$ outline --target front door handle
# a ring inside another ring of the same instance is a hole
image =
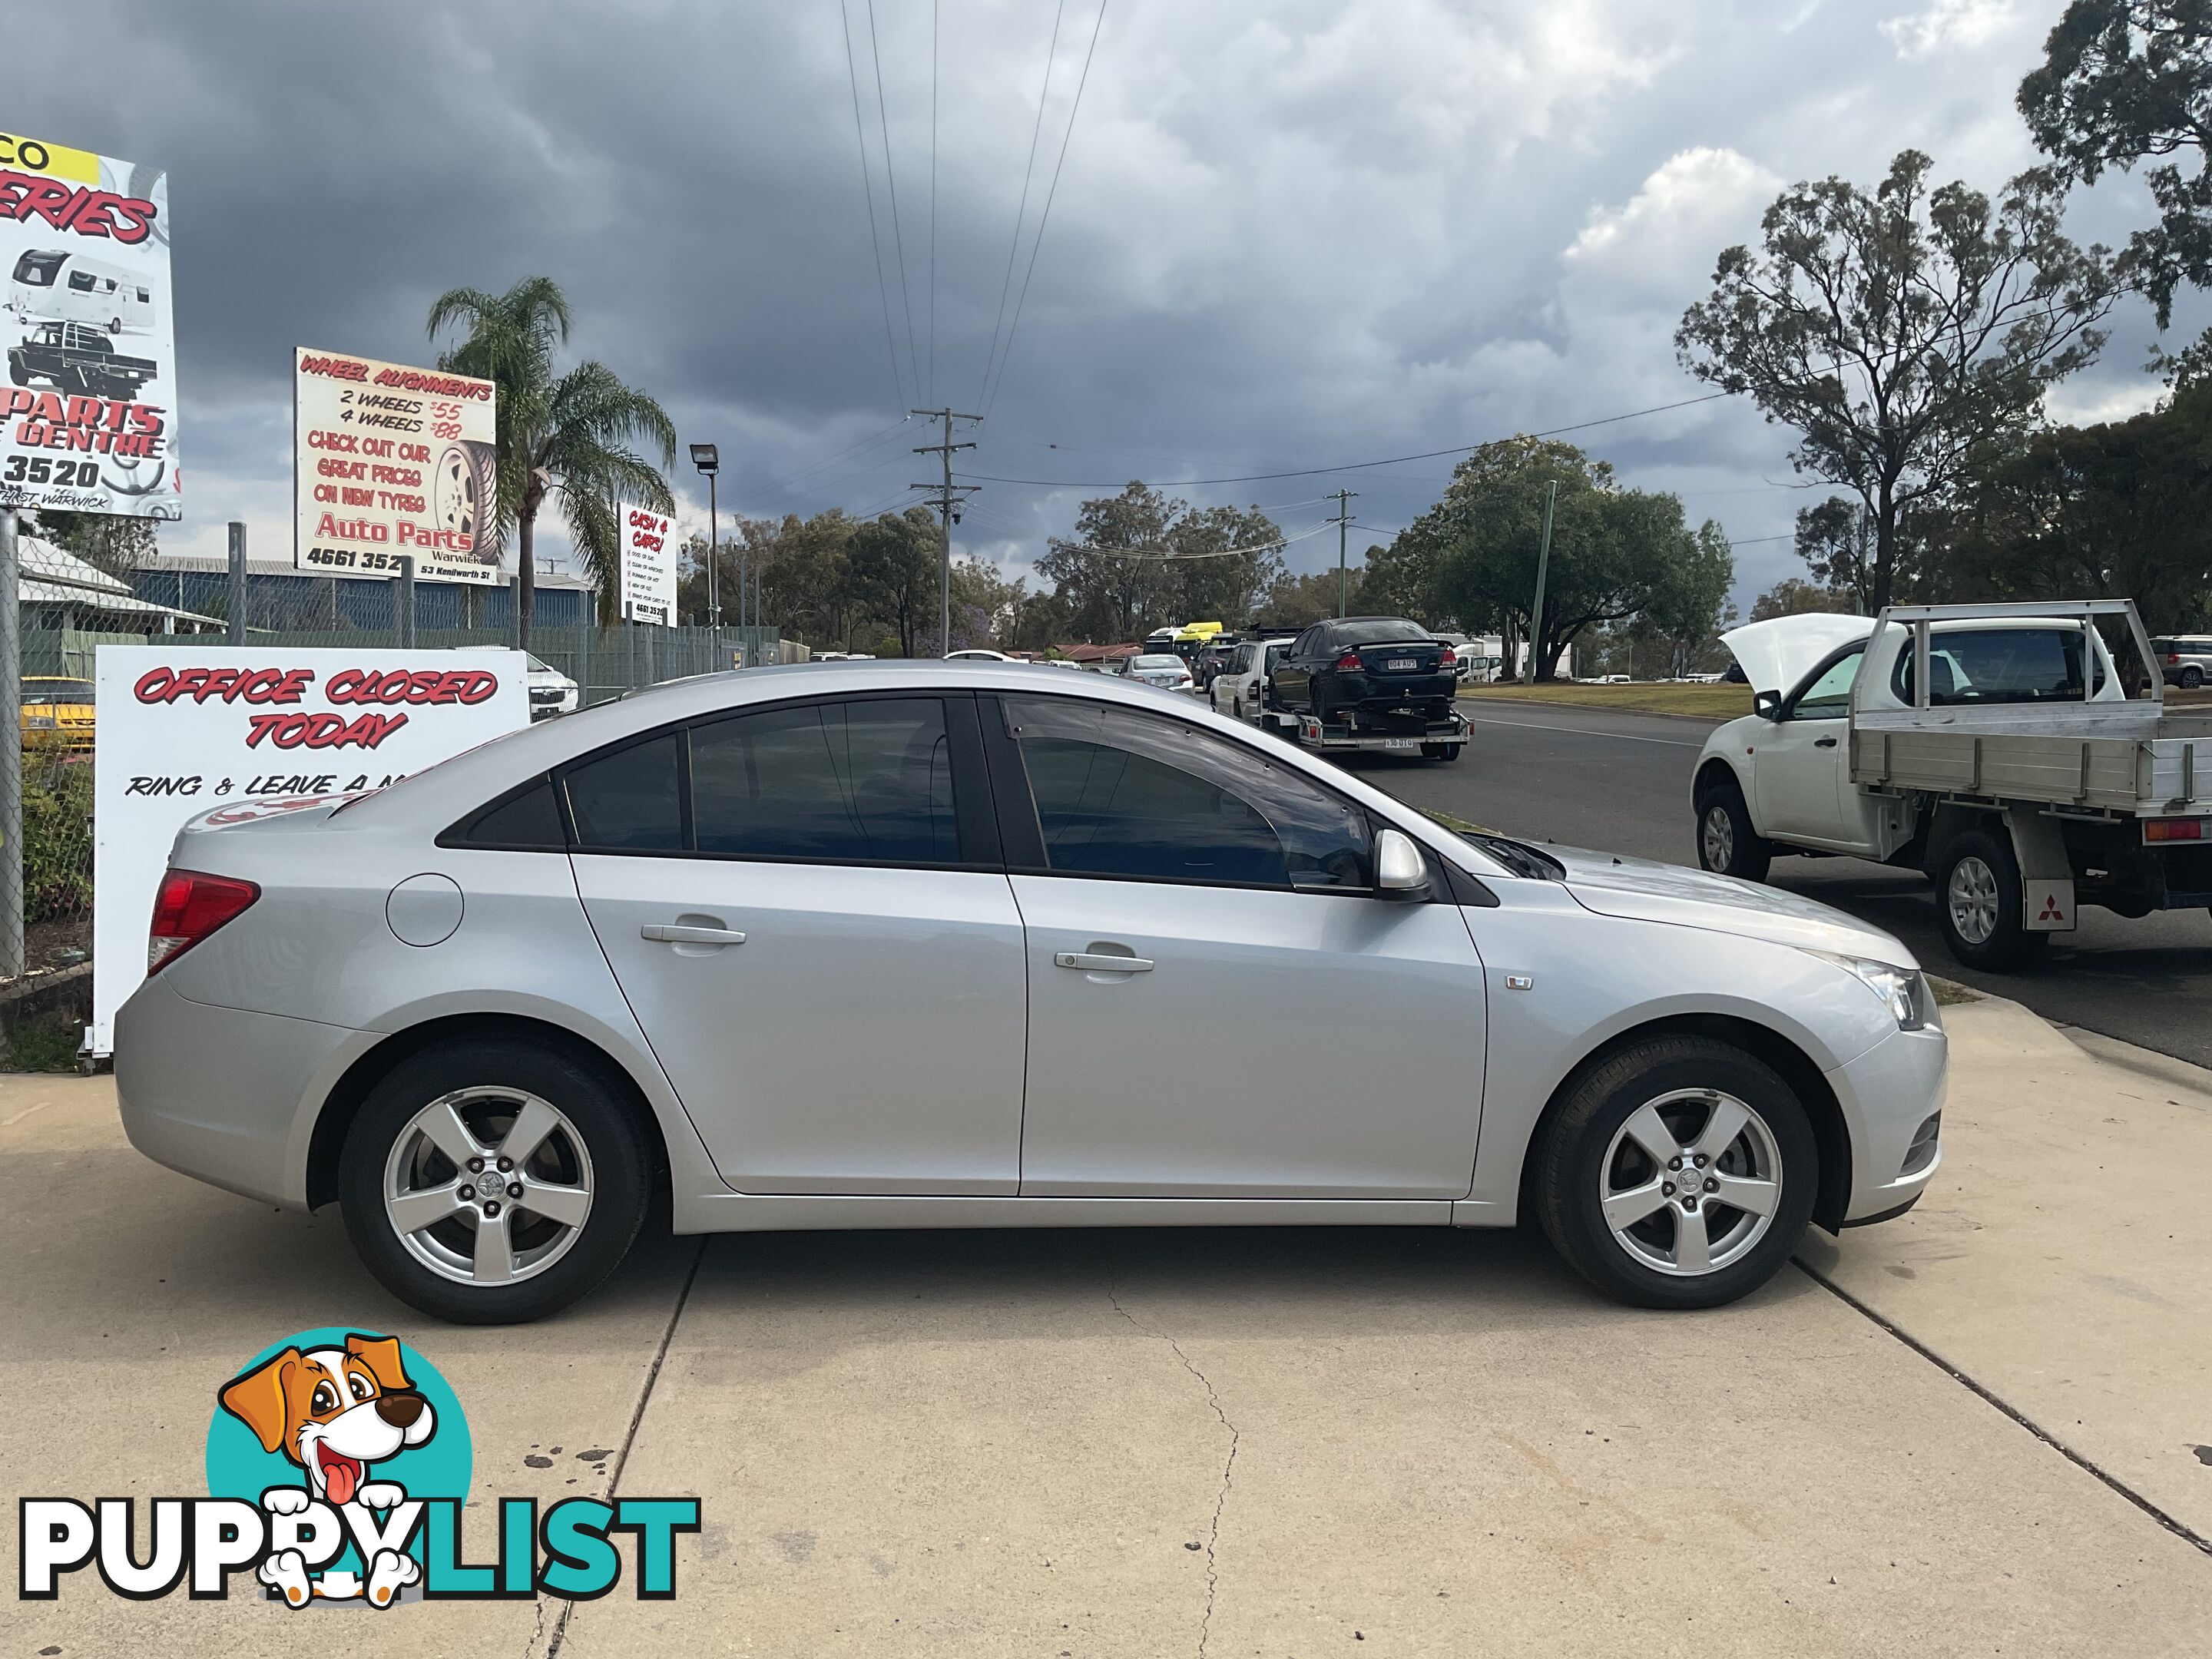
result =
[[[1838,740],[1833,737],[1822,737],[1815,739],[1814,746],[1826,749],[1836,747]]]
[[[647,941],[716,946],[738,945],[745,942],[746,935],[742,932],[712,927],[669,924],[647,924],[641,927],[641,937]]]
[[[1057,967],[1087,972],[1135,973],[1152,971],[1155,965],[1151,960],[1115,954],[1064,951],[1054,954],[1054,962]]]

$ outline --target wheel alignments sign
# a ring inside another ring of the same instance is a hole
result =
[[[169,520],[181,519],[181,484],[175,449],[175,356],[171,301],[167,176],[163,171],[14,134],[0,133],[0,341],[7,357],[8,383],[0,388],[0,507],[85,512]]]
[[[412,558],[417,574],[434,580],[495,585],[501,575],[488,533],[495,514],[495,392],[492,381],[303,348],[295,349],[295,567],[327,575],[397,577],[403,558]]]

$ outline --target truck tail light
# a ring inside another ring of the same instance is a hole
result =
[[[257,901],[262,890],[255,883],[173,868],[166,873],[156,895],[148,948],[147,972],[149,976],[236,917]]]
[[[2166,842],[2203,840],[2206,820],[2200,817],[2149,818],[2143,822],[2143,838],[2146,842]]]
[[[1337,660],[1334,666],[1338,672],[1361,672],[1364,665],[1358,652],[1346,650]]]

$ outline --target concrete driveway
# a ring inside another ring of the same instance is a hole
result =
[[[2203,1272],[2212,1224],[2194,1182],[2212,1147],[2212,1077],[2106,1046],[2094,1055],[2011,1004],[1948,1010],[1957,1048],[1944,1174],[1906,1222],[1816,1242],[1759,1297],[1708,1316],[1639,1315],[1598,1301],[1528,1237],[1477,1233],[1356,1231],[794,1235],[659,1241],[572,1316],[520,1331],[441,1328],[392,1303],[355,1264],[334,1213],[301,1219],[211,1191],[145,1163],[122,1141],[105,1079],[5,1079],[0,1095],[0,1460],[19,1495],[193,1493],[215,1387],[275,1336],[323,1322],[394,1329],[438,1364],[468,1407],[478,1495],[700,1494],[705,1528],[681,1544],[675,1601],[441,1604],[372,1614],[292,1613],[234,1589],[228,1604],[124,1601],[79,1573],[52,1604],[17,1603],[1,1654],[327,1652],[336,1616],[348,1651],[836,1655],[1774,1654],[2201,1653],[2212,1617],[2212,1288]]]

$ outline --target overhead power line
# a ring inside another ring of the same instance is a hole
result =
[[[866,154],[864,125],[858,88],[856,60],[854,53],[848,0],[840,0],[856,132],[863,174],[864,192],[890,362],[894,372],[896,401],[902,405],[908,402],[898,362],[898,355],[888,298],[888,282],[881,256],[878,228],[873,206],[872,171]]]
[[[988,390],[982,407],[986,417],[993,407],[999,386],[1002,385],[1018,323],[1043,240],[1060,174],[1077,119],[1109,0],[1101,1],[1060,147],[1031,250],[1030,261],[1006,333],[1005,349],[1000,353],[997,380]]]
[[[903,246],[878,39],[873,0],[866,0],[872,52],[877,89],[890,203],[907,332],[908,362],[919,394],[921,378],[915,349],[915,333],[912,319],[910,292],[903,256]]]
[[[1376,468],[1453,455],[1469,454],[1510,440],[1495,439],[1474,444],[1372,460],[1251,474],[1159,482],[1151,487],[1170,489],[1320,476]],[[1660,405],[1515,436],[1540,438],[1559,435],[1669,411],[1737,395],[1729,392],[1719,392]],[[1018,478],[970,473],[961,476],[987,482],[1050,488],[1109,489],[1120,487],[1115,483],[1095,481]]]
[[[1026,211],[1026,205],[1056,52],[1057,40],[1064,15],[1066,0],[1059,0],[1051,32],[1029,152],[999,305],[988,350],[986,366],[977,400],[982,405],[991,383],[993,368],[997,359],[999,337],[1003,325]]]

